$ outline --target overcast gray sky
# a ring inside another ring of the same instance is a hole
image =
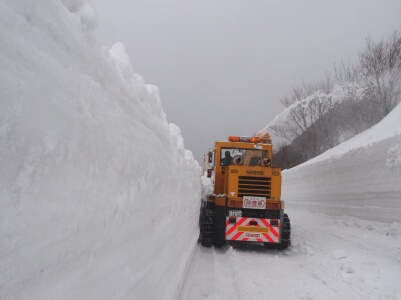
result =
[[[366,36],[378,39],[401,27],[401,0],[326,1],[215,0],[92,0],[98,14],[100,37],[104,45],[109,47],[118,41],[124,43],[133,65],[134,71],[142,75],[146,82],[159,87],[163,106],[169,121],[180,126],[186,147],[192,151],[196,159],[201,163],[203,155],[215,140],[225,140],[228,135],[250,135],[266,126],[283,108],[279,99],[290,91],[292,86],[318,80],[325,71],[331,70],[335,62],[353,60],[364,47]]]

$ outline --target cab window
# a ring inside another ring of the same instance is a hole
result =
[[[241,157],[242,161],[242,165],[249,166],[257,166],[260,159],[268,157],[268,150],[251,149],[231,148],[221,148],[220,157],[220,166],[227,166],[233,164],[233,159],[237,157]]]

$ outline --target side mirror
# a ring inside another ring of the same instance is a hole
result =
[[[208,155],[208,164],[212,164],[213,162],[213,152],[209,152]]]

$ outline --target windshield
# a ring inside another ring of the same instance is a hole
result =
[[[231,148],[221,148],[220,158],[220,166],[227,166],[233,164],[249,166],[257,166],[260,160],[260,159],[268,157],[268,151],[266,150],[251,149]]]

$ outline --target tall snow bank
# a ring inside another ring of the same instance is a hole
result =
[[[91,2],[76,0],[49,1],[7,0],[0,2],[0,268],[0,294],[2,299],[170,299],[175,297],[197,237],[197,218],[200,195],[199,167],[189,151],[185,150],[179,128],[167,122],[156,87],[144,84],[143,78],[134,73],[122,44],[117,44],[109,51],[100,47],[93,30],[98,22]]]
[[[379,123],[370,129],[331,149],[321,155],[294,168],[283,172],[283,196],[289,207],[304,208],[327,214],[342,214],[351,215],[365,219],[392,222],[399,222],[401,218],[401,105],[399,104],[390,114]]]

